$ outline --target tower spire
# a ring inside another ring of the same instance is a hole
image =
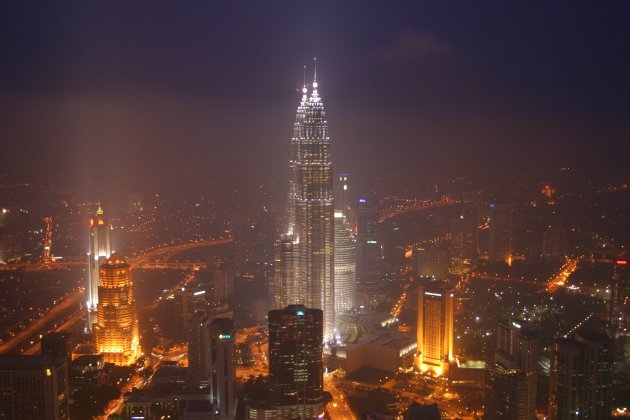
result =
[[[316,102],[318,101],[318,93],[317,89],[318,85],[317,78],[317,59],[316,57],[313,59],[314,63],[314,78],[312,86],[313,86],[313,90],[310,98]]]
[[[314,60],[314,83],[317,83],[317,59],[316,57],[312,60]],[[316,87],[315,85],[314,87]]]

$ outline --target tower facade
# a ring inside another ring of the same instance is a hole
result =
[[[484,418],[501,420],[506,418],[524,420],[530,420],[535,418],[538,366],[538,337],[534,332],[528,329],[520,321],[512,320],[508,322],[498,322],[496,333],[496,345],[493,360],[486,372],[486,384]]]
[[[114,254],[100,266],[98,291],[100,299],[98,304],[97,321],[95,331],[97,353],[103,354],[105,362],[109,362],[119,365],[130,365],[140,356],[139,335],[133,287],[130,267],[122,256]]]
[[[418,311],[417,334],[418,347],[417,367],[422,371],[431,371],[438,376],[447,374],[449,363],[453,356],[453,294],[447,283],[436,281],[424,286],[420,286],[418,292]]]
[[[335,313],[346,312],[356,308],[356,257],[355,242],[347,223],[345,215],[341,212],[335,212],[334,265],[334,286],[335,294],[334,305]]]
[[[494,262],[503,262],[510,265],[512,256],[512,206],[509,204],[499,204],[491,203],[489,206],[489,217],[490,221],[489,236],[489,261]]]
[[[604,334],[590,333],[582,333],[571,339],[563,338],[555,340],[552,347],[549,396],[549,419],[561,419],[588,418],[597,419],[610,417],[611,409],[614,363],[612,351],[612,340]]]
[[[99,268],[102,263],[111,256],[111,239],[110,237],[111,225],[108,224],[101,206],[100,206],[90,220],[89,225],[88,273],[88,283],[86,288],[86,292],[88,319],[88,329],[91,330],[94,322],[96,322],[96,314],[99,301],[98,289],[99,285]]]
[[[291,241],[291,252],[281,252],[280,256],[284,258],[280,263],[280,279],[276,279],[281,306],[289,304],[303,304],[309,307],[324,310],[324,337],[326,341],[333,339],[334,306],[334,282],[333,253],[334,229],[333,182],[330,138],[328,134],[328,126],[323,104],[317,90],[318,85],[315,79],[310,96],[305,85],[294,125],[289,165],[288,226],[284,241]]]
[[[283,309],[270,311],[268,315],[269,325],[269,370],[271,403],[278,407],[282,418],[317,418],[323,407],[323,364],[322,360],[323,346],[323,314],[321,310],[308,308],[302,305],[290,305]]]

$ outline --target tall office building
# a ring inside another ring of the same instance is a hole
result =
[[[503,262],[510,265],[512,257],[512,206],[509,204],[498,204],[492,203],[488,205],[489,223],[489,261],[494,262]]]
[[[66,358],[47,355],[33,356],[1,355],[0,360],[0,419],[57,420],[69,419],[68,402],[68,368]]]
[[[235,413],[235,404],[236,400],[234,392],[235,369],[234,360],[234,353],[235,345],[234,336],[235,332],[233,324],[231,320],[227,318],[216,318],[207,325],[210,356],[210,363],[211,371],[209,384],[213,403],[220,416],[233,416]]]
[[[531,420],[535,418],[537,384],[538,374],[538,336],[517,320],[497,323],[496,338],[496,345],[493,359],[486,371],[484,419],[492,420],[499,419]]]
[[[357,274],[359,282],[363,284],[376,284],[380,279],[382,271],[382,245],[379,240],[378,229],[378,218],[376,200],[372,198],[360,198],[358,201],[357,214]]]
[[[289,165],[288,229],[285,239],[292,242],[292,253],[281,252],[280,256],[288,259],[280,261],[282,279],[277,279],[276,284],[281,283],[281,305],[300,303],[312,308],[322,309],[324,314],[324,338],[327,342],[333,338],[334,306],[334,282],[333,253],[334,228],[333,185],[331,150],[331,142],[323,104],[317,90],[318,84],[315,78],[310,96],[305,85],[301,102],[298,108],[293,132]]]
[[[100,266],[99,277],[99,299],[97,319],[95,330],[97,352],[103,354],[105,362],[109,362],[119,365],[132,365],[140,355],[139,336],[133,286],[130,267],[122,256],[115,253]]]
[[[628,267],[628,260],[624,258],[619,258],[614,261],[611,283],[611,295],[609,305],[609,309],[610,329],[612,333],[617,333],[621,332],[626,333],[630,330],[630,271]]]
[[[451,227],[450,271],[454,274],[460,275],[468,272],[472,269],[472,264],[476,256],[475,241],[476,215],[473,216],[472,211],[469,210],[464,212],[452,220]]]
[[[190,386],[208,389],[211,396],[211,400],[218,414],[222,416],[234,416],[235,408],[234,382],[235,378],[234,351],[234,327],[232,321],[227,318],[211,318],[202,311],[198,311],[188,323],[188,378]]]
[[[348,224],[352,227],[352,209],[350,197],[350,176],[346,173],[342,173],[337,176],[334,185],[334,195],[335,211],[342,212],[346,218]]]
[[[436,281],[419,287],[418,294],[417,345],[418,352],[417,357],[417,367],[423,372],[430,371],[438,376],[447,375],[449,363],[453,358],[453,295],[452,291],[446,282]]]
[[[549,418],[553,420],[566,420],[579,418],[592,419],[610,418],[611,408],[614,359],[612,353],[612,340],[602,334],[582,333],[577,335],[574,339],[561,338],[554,341],[552,349],[549,396]]]
[[[268,315],[269,325],[269,371],[271,403],[277,407],[281,418],[317,418],[323,410],[323,364],[322,360],[323,344],[323,312],[319,309],[308,308],[302,305],[290,305],[283,309],[270,311]]]
[[[414,246],[412,253],[412,265],[413,273],[419,276],[427,277],[431,277],[437,280],[445,280],[448,276],[448,268],[449,264],[448,257],[448,251],[443,244],[424,243],[420,245]]]
[[[188,346],[188,380],[191,386],[195,387],[204,388],[208,388],[211,369],[208,346],[207,325],[208,317],[204,311],[197,311],[188,322],[187,336]]]
[[[356,307],[356,259],[355,242],[348,225],[346,222],[346,218],[342,212],[335,212],[335,224],[334,267],[335,313],[348,312]]]
[[[103,261],[111,256],[111,243],[110,232],[112,228],[108,223],[105,217],[101,206],[99,205],[95,215],[92,216],[89,223],[89,238],[88,261],[88,282],[86,290],[88,321],[88,330],[91,330],[96,319],[96,315],[99,298],[98,294],[99,280],[99,268]]]

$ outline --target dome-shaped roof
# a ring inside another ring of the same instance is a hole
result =
[[[104,264],[109,265],[123,265],[127,264],[125,257],[121,254],[117,253],[113,253],[105,262]]]

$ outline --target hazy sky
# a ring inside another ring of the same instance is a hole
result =
[[[320,88],[328,114],[336,170],[346,170],[363,179],[395,172],[416,177],[454,173],[499,173],[554,164],[623,171],[627,163],[626,145],[630,138],[630,2],[530,2],[344,1],[54,2],[15,2],[3,5],[0,15],[0,107],[1,171],[7,178],[40,177],[82,186],[99,181],[128,184],[135,188],[154,182],[177,182],[186,173],[247,183],[282,178],[286,173],[289,139],[302,81],[302,66],[317,56]]]

